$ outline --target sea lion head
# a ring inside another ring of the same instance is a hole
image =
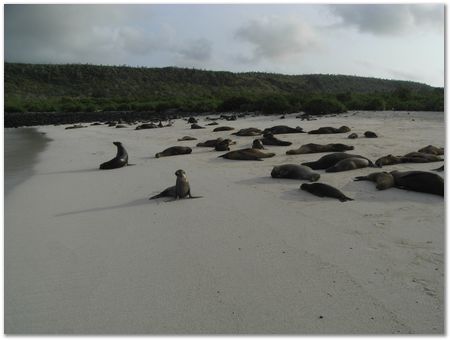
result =
[[[276,178],[278,178],[280,174],[279,175],[280,169],[280,167],[278,166],[274,166],[271,173],[271,177]]]
[[[117,146],[121,146],[123,144],[120,142],[115,141],[115,142],[112,143]]]
[[[184,170],[180,169],[176,171],[175,174],[177,177],[186,177],[186,174]]]

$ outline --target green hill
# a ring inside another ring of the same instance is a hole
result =
[[[286,75],[266,73],[234,73],[170,67],[164,68],[152,68],[117,66],[104,66],[73,64],[58,65],[4,63],[5,112],[78,111],[121,110],[162,110],[174,108],[184,111],[260,110],[275,103],[281,108],[286,107],[285,111],[293,111],[300,110],[306,102],[319,96],[338,100],[349,109],[370,109],[370,103],[377,104],[375,109],[386,108],[417,110],[443,110],[443,89],[433,87],[415,82],[340,75]]]

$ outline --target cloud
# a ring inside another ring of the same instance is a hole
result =
[[[273,61],[279,61],[294,56],[296,56],[318,46],[318,38],[316,33],[312,27],[299,21],[283,17],[265,17],[267,18],[255,19],[250,21],[236,30],[234,35],[236,39],[248,43],[252,46],[252,51],[250,56],[242,55],[238,55],[236,59],[242,62],[257,62],[264,58]]]
[[[177,53],[182,57],[190,60],[199,61],[207,61],[211,58],[212,50],[212,43],[208,40],[204,38],[201,38],[196,40],[191,41],[185,46],[180,47],[176,49]]]
[[[331,10],[341,21],[336,25],[341,27],[350,26],[356,27],[361,32],[379,35],[404,34],[418,29],[429,28],[442,32],[444,28],[444,4],[359,4],[357,5],[328,5]]]

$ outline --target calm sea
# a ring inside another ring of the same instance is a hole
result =
[[[33,174],[33,167],[37,159],[38,153],[44,150],[47,144],[50,139],[33,128],[4,128],[4,184],[5,196],[17,185]]]

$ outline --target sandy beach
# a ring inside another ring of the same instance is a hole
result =
[[[260,161],[233,161],[217,157],[224,153],[194,146],[199,142],[219,137],[229,137],[232,131],[212,132],[214,126],[194,131],[180,118],[169,128],[135,131],[135,125],[120,130],[103,125],[65,131],[64,125],[38,127],[52,140],[38,156],[33,175],[5,196],[5,333],[10,334],[444,334],[445,203],[443,197],[397,189],[377,191],[372,182],[354,182],[352,178],[374,172],[373,167],[331,174],[319,169],[320,181],[336,187],[355,200],[343,203],[333,199],[317,197],[298,189],[304,181],[270,178],[273,165],[317,160],[325,154],[285,155],[286,151],[308,143],[343,143],[355,146],[352,152],[374,160],[388,154],[401,155],[429,145],[445,146],[444,112],[348,112],[350,113],[303,122],[292,114],[282,120],[277,116],[263,116],[220,122],[220,126],[267,128],[276,125],[300,126],[306,131],[321,127],[346,125],[361,136],[368,130],[376,132],[380,138],[347,139],[348,133],[327,135],[285,134],[276,137],[293,142],[292,147],[266,146],[277,156]],[[148,201],[149,197],[174,184],[176,169],[186,170],[193,194],[204,198],[167,202],[163,199]],[[134,165],[109,171],[98,171],[99,164],[112,158],[117,153],[112,141],[122,141]],[[155,159],[154,154],[176,144],[193,147],[192,154]],[[443,162],[386,166],[386,170],[430,170],[441,166]],[[231,136],[237,143],[232,150],[251,146],[254,137]],[[187,134],[199,139],[194,141],[176,141]],[[200,117],[199,125],[208,123]]]

